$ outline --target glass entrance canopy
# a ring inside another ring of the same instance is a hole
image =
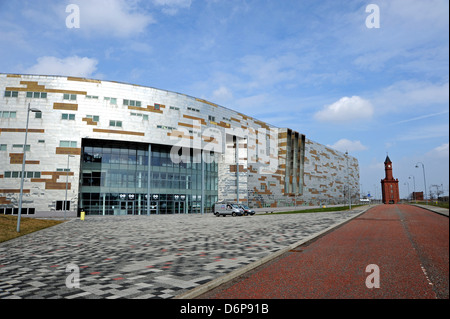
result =
[[[91,215],[131,215],[199,213],[211,211],[212,205],[217,201],[218,193],[218,175],[217,154],[210,153],[214,160],[203,163],[199,151],[190,150],[189,156],[184,156],[180,163],[173,162],[170,157],[171,146],[130,142],[83,139],[82,148],[80,182],[79,207]]]

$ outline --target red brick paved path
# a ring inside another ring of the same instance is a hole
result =
[[[369,299],[388,298],[409,298],[433,299],[449,298],[449,218],[410,205],[380,205],[371,209],[364,214],[332,232],[304,246],[296,248],[302,252],[289,252],[281,258],[269,263],[223,287],[218,288],[198,298],[293,298],[297,299],[310,298],[365,298]],[[379,268],[380,288],[367,288],[366,279],[372,272],[365,272],[368,264],[376,264]]]

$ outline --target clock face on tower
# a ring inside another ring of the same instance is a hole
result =
[[[388,168],[392,167],[390,166],[392,165],[387,165]]]

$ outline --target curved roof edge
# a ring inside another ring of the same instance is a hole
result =
[[[27,76],[44,77],[48,77],[72,79],[76,79],[83,80],[86,82],[106,82],[132,86],[137,86],[157,90],[175,94],[183,95],[187,97],[191,98],[203,103],[219,107],[235,112],[240,113],[233,109],[207,100],[202,98],[197,97],[187,94],[155,87],[119,81],[98,79],[66,75],[56,75],[36,74],[14,73],[8,73],[0,72],[0,75],[6,75],[6,76],[10,75]],[[261,121],[267,124],[272,127],[279,129],[280,128],[272,124],[268,123],[264,121]],[[259,121],[258,119],[252,116],[248,116],[248,117]]]

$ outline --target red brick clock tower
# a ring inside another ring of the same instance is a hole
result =
[[[387,156],[384,163],[385,165],[385,178],[381,180],[382,192],[382,200],[384,204],[395,204],[399,202],[399,194],[398,179],[393,179],[392,168],[392,163],[388,156]]]

